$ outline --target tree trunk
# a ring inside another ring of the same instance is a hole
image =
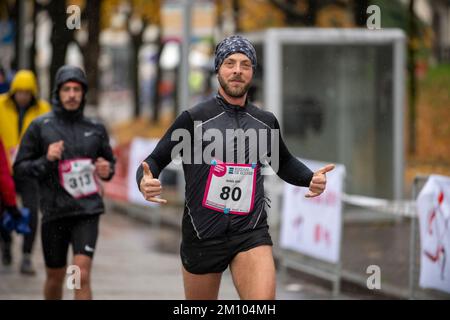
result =
[[[316,19],[317,13],[319,6],[319,1],[315,0],[309,0],[308,3],[308,11],[306,15],[305,21],[305,25],[308,26],[314,26],[316,23]]]
[[[433,54],[435,59],[440,63],[442,62],[443,58],[441,53],[442,51],[442,37],[441,22],[441,18],[438,11],[440,6],[439,7],[433,6],[432,11],[432,28],[435,34],[435,39],[433,46]]]
[[[131,66],[130,68],[131,72],[131,76],[133,95],[134,111],[134,115],[136,118],[140,116],[140,103],[139,70],[139,50],[141,43],[140,35],[136,36],[131,35],[132,39],[131,60]]]
[[[413,39],[417,36],[417,28],[414,10],[415,0],[410,0],[409,5],[409,26],[408,57],[409,85],[409,100],[408,98],[409,106],[409,146],[408,150],[411,155],[415,154],[416,150],[416,112],[417,90],[415,70],[415,60],[416,50],[414,47]]]
[[[235,33],[237,33],[241,32],[240,19],[240,5],[239,0],[232,0],[233,19],[235,29]]]
[[[68,29],[66,25],[67,14],[66,13],[66,6],[65,1],[53,0],[48,7],[48,12],[51,19],[53,23],[51,36],[52,52],[52,60],[50,68],[50,79],[51,91],[54,87],[56,71],[65,63],[66,54],[68,46],[74,39],[73,30]]]
[[[288,25],[294,25],[298,24],[300,19],[299,18],[293,10],[287,10],[289,11],[285,11],[285,23]],[[297,0],[287,0],[288,6],[292,7],[295,5],[295,1]],[[304,21],[301,22],[304,23]]]
[[[216,2],[216,8],[215,12],[216,20],[216,25],[218,33],[221,35],[223,34],[223,19],[222,15],[224,8],[223,10],[224,5],[223,4],[223,0],[215,0]]]
[[[37,16],[39,8],[39,3],[35,2],[34,1],[32,11],[33,9],[33,18],[32,16],[33,24],[33,36],[32,41],[29,52],[29,59],[28,57],[29,63],[29,69],[33,71],[35,75],[37,73],[35,61],[36,55],[36,47],[37,27]]]
[[[156,42],[158,47],[158,51],[157,56],[155,61],[156,65],[155,86],[154,94],[152,98],[153,114],[153,120],[154,122],[158,122],[160,115],[160,94],[159,87],[162,77],[162,71],[160,65],[160,59],[163,47],[161,36],[161,26],[159,26],[158,36],[156,40]]]
[[[142,40],[144,32],[147,27],[147,22],[144,22],[143,26],[141,31],[136,34],[132,34],[130,30],[129,31],[130,36],[132,45],[131,54],[131,67],[130,65],[131,75],[130,73],[131,78],[133,94],[134,106],[134,116],[139,117],[141,112],[140,103],[140,96],[139,65],[139,52],[141,47],[144,41]]]
[[[369,1],[367,0],[354,0],[353,7],[353,14],[355,23],[358,27],[362,27],[366,26],[368,17],[367,14],[367,9],[369,5]]]
[[[307,4],[308,8],[305,13],[299,12],[296,8],[297,0],[269,0],[274,6],[283,12],[284,16],[285,24],[290,25],[295,25],[314,26],[316,22],[316,18],[317,12],[321,5],[322,1],[316,0],[308,0]]]
[[[14,53],[13,58],[11,62],[11,68],[12,70],[16,70],[18,69],[19,61],[19,40],[20,42],[18,29],[20,25],[19,16],[19,6],[18,1],[14,1],[14,5],[11,7],[10,16],[11,21],[14,21],[14,31],[15,35],[14,44]]]
[[[87,99],[88,104],[97,106],[98,102],[98,89],[99,79],[98,62],[100,54],[99,33],[100,35],[100,18],[101,0],[95,1],[87,1],[85,10],[88,21],[88,32],[89,36],[86,50],[83,53],[86,73],[89,89],[89,93]]]

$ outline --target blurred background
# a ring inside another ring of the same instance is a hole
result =
[[[106,1],[25,1],[0,0],[0,62],[10,80],[18,69],[31,69],[38,75],[41,97],[49,100],[54,74],[59,66],[65,63],[78,65],[89,71],[89,112],[103,118],[113,132],[113,137],[120,144],[126,144],[132,136],[158,137],[180,110],[215,92],[217,85],[212,69],[214,45],[222,38],[233,33],[257,33],[272,28],[367,28],[369,14],[366,9],[372,4],[380,8],[380,28],[399,28],[407,37],[407,62],[404,67],[405,75],[405,96],[402,113],[405,133],[402,145],[405,156],[404,182],[406,195],[414,174],[434,172],[449,173],[449,114],[448,87],[450,49],[449,2],[436,0],[353,1],[261,0],[250,1],[236,0],[207,0],[185,1],[166,0]],[[181,90],[179,78],[185,77],[182,50],[185,33],[188,33],[188,101],[184,101],[185,93]],[[253,98],[262,102],[262,85],[258,82],[263,76],[259,71],[252,94]],[[338,54],[330,47],[329,57],[322,57],[331,63]],[[316,53],[300,50],[304,56],[302,60],[308,61]],[[303,103],[316,104],[314,100],[305,95]],[[260,48],[260,70],[265,68]],[[283,61],[285,65],[293,66],[292,61]],[[78,10],[71,11],[74,4]]]
[[[344,164],[346,171],[344,190],[347,195],[363,196],[368,202],[357,203],[354,197],[343,203],[343,232],[339,265],[339,279],[364,287],[365,266],[375,263],[390,271],[388,290],[381,292],[391,297],[411,297],[411,291],[417,284],[416,266],[418,234],[415,218],[402,216],[400,206],[410,213],[410,200],[416,196],[415,177],[439,174],[450,176],[450,0],[120,0],[39,0],[0,0],[0,64],[6,71],[6,82],[10,81],[18,69],[31,69],[37,74],[41,98],[49,100],[56,70],[63,64],[77,65],[86,70],[89,83],[87,115],[100,118],[108,127],[118,162],[115,179],[104,186],[108,207],[118,214],[127,216],[149,223],[159,232],[154,249],[177,254],[183,201],[183,178],[178,167],[171,165],[164,171],[161,179],[166,186],[165,198],[172,204],[163,208],[147,205],[137,199],[133,173],[178,114],[218,91],[213,66],[215,44],[227,36],[238,32],[253,41],[258,54],[258,66],[250,96],[257,105],[276,114],[280,121],[283,135],[292,153],[301,158]],[[274,239],[278,237],[283,199],[280,180],[274,177],[267,189],[274,199],[271,221]],[[306,295],[281,296],[287,298],[325,298],[306,285],[282,287],[285,292],[304,291]],[[369,205],[369,199],[386,200],[383,213]],[[276,245],[277,263],[285,258],[285,252]],[[291,273],[288,284],[308,273]],[[372,292],[358,292],[357,298],[374,297]],[[431,293],[422,290],[425,297],[436,297]],[[301,261],[305,265],[319,262]],[[18,286],[16,297],[22,297]]]

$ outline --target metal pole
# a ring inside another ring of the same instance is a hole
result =
[[[192,7],[192,0],[185,0],[182,7],[183,13],[183,25],[181,45],[181,49],[180,64],[179,68],[180,74],[178,87],[179,93],[179,102],[180,104],[178,109],[180,113],[190,107],[189,79],[189,54],[191,34]]]
[[[415,299],[415,285],[416,263],[416,245],[417,223],[418,218],[417,213],[417,208],[416,206],[415,215],[411,216],[410,235],[410,244],[409,248],[410,252],[409,271],[409,289],[408,293],[409,299]],[[412,187],[412,200],[416,200],[418,189],[417,185],[419,181],[428,178],[421,176],[415,176]]]
[[[344,208],[344,202],[341,198],[341,211],[340,228],[341,228],[340,232],[339,245],[339,255],[338,262],[335,264],[334,269],[334,274],[335,278],[333,282],[333,290],[332,294],[333,298],[337,299],[339,297],[341,290],[342,267],[342,260],[343,240],[344,224],[343,220]],[[343,189],[343,195],[344,193],[345,189],[344,191]]]
[[[409,299],[413,299],[414,293],[414,289],[415,257],[415,228],[416,220],[414,216],[413,216],[409,219],[411,219],[410,224],[410,242],[409,249],[410,253],[409,270],[409,293],[408,295]],[[412,200],[415,200],[416,190],[417,177],[415,177],[412,187]]]
[[[394,183],[393,187],[394,197],[395,200],[399,200],[403,198],[403,191],[404,187],[403,183],[404,167],[404,160],[403,149],[404,141],[403,132],[404,110],[403,112],[405,85],[405,77],[404,72],[406,63],[405,62],[405,50],[406,40],[402,34],[400,39],[395,40],[394,45],[394,49],[393,66],[394,70],[393,74],[394,78],[393,83],[393,106],[394,110],[393,131],[394,132],[393,139],[393,157]]]

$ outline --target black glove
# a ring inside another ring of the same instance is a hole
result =
[[[18,206],[6,206],[5,208],[7,212],[9,212],[14,220],[18,220],[18,219],[22,218],[22,214],[18,208],[16,207]]]

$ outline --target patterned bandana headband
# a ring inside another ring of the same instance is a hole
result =
[[[246,39],[242,37],[237,35],[233,35],[228,37],[224,39],[216,46],[215,53],[215,61],[214,59],[215,72],[217,73],[224,60],[230,55],[236,53],[242,53],[246,55],[250,59],[252,63],[253,72],[255,72],[257,63],[256,52],[252,44]]]

